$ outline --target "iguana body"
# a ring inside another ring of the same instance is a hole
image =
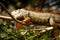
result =
[[[28,17],[32,19],[31,21],[34,22],[32,21],[36,22],[40,22],[44,23],[49,22],[49,20],[53,17],[54,17],[54,21],[58,23],[60,23],[60,15],[53,14],[49,13],[41,13],[30,11],[28,11],[23,9],[19,9],[14,11],[13,10],[12,15],[16,18],[24,18]]]

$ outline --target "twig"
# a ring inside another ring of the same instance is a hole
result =
[[[53,30],[53,27],[46,27],[48,28],[40,29],[29,29],[33,31],[40,30],[40,34],[44,33],[48,31]],[[23,30],[25,31],[24,34],[24,35],[30,30]]]
[[[5,19],[12,20],[12,18],[7,16],[4,16],[0,15],[0,19]]]
[[[40,32],[44,33],[45,32],[53,29],[53,27],[48,27],[46,28]]]
[[[46,27],[48,28],[40,29],[29,29],[34,31],[35,30],[43,30],[41,31],[46,30],[48,30],[46,31],[51,30],[54,28],[52,27]]]
[[[14,18],[12,14],[11,16],[11,12],[9,12],[9,11],[0,1],[0,4],[6,11],[12,18],[13,20],[21,24],[25,24],[25,23]]]

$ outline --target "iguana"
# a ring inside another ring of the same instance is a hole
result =
[[[54,32],[53,31],[54,35],[56,37],[58,36],[58,29],[56,23],[60,23],[60,15],[57,14],[53,14],[53,13],[39,13],[39,12],[33,12],[33,11],[29,11],[24,9],[19,9],[12,12],[12,14],[15,18],[17,18],[17,19],[24,19],[23,21],[25,22],[28,21],[27,25],[29,23],[30,20],[33,23],[33,22],[37,24],[39,23],[39,24],[44,24],[47,25],[49,23],[50,25],[53,26],[54,29]],[[22,27],[21,23],[20,25],[16,23],[16,27],[17,29],[20,29],[20,27]],[[37,34],[38,36],[39,32],[38,31],[35,31],[35,34]],[[24,18],[26,18],[25,20]],[[46,24],[46,23],[48,23]],[[19,27],[19,26],[21,26]],[[19,25],[19,26],[18,25]]]
[[[60,23],[60,15],[51,13],[42,13],[30,11],[23,9],[19,9],[14,11],[13,10],[12,14],[15,18],[19,19],[23,18],[27,18],[27,17],[31,18],[32,23],[33,22],[44,23],[50,23],[50,25],[52,25],[52,21],[53,19],[55,23]]]

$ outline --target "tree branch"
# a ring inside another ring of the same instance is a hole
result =
[[[7,16],[4,16],[0,15],[0,19],[5,19],[12,20],[12,18]]]
[[[43,30],[47,30],[48,31],[53,29],[53,27],[46,27],[48,28],[38,29],[29,29],[34,31],[35,30],[42,30],[43,33]]]
[[[25,25],[23,24],[27,25],[25,23],[14,18],[12,14],[11,16],[11,12],[9,12],[9,11],[0,1],[0,4],[5,10],[11,17],[13,20],[19,23]]]
[[[48,28],[40,29],[29,29],[33,31],[40,30],[40,34],[42,34],[48,31],[53,30],[53,27],[46,27]],[[23,30],[25,31],[24,34],[24,35],[30,30]],[[21,31],[23,32],[22,29]]]

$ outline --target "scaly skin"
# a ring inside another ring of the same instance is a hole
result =
[[[50,13],[41,13],[37,12],[29,11],[23,9],[20,9],[13,11],[12,14],[15,18],[24,18],[28,17],[32,19],[31,21],[34,22],[47,23],[47,22],[52,23],[56,23],[54,22],[60,23],[60,15],[58,15]]]

